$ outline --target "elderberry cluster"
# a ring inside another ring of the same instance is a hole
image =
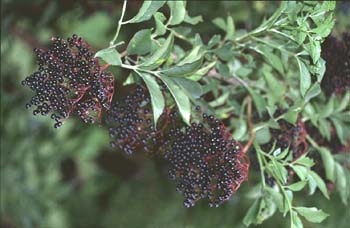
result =
[[[169,135],[165,142],[166,148],[164,152],[164,157],[170,164],[169,177],[177,183],[176,189],[184,195],[185,199],[184,203],[185,207],[193,207],[196,201],[208,197],[210,206],[218,206],[225,201],[229,199],[232,195],[239,187],[242,182],[247,179],[249,165],[245,160],[241,146],[237,141],[230,139],[230,135],[226,130],[223,124],[217,119],[204,113],[201,123],[192,122],[191,126],[181,128],[177,127],[170,130]]]
[[[306,132],[304,124],[299,116],[295,125],[292,124],[283,119],[278,120],[279,127],[278,129],[270,128],[271,138],[270,142],[261,146],[264,151],[270,151],[274,143],[276,143],[276,148],[280,148],[283,150],[289,147],[290,151],[292,151],[293,155],[293,159],[296,159],[306,153],[308,146],[306,139]],[[286,111],[281,109],[276,111],[275,115],[277,116],[282,114]]]
[[[326,63],[326,71],[323,79],[321,83],[321,87],[328,97],[329,96],[334,93],[337,94],[341,94],[346,91],[350,89],[350,33],[343,33],[342,40],[340,40],[332,36],[329,36],[322,45],[322,51],[321,56],[325,59]]]
[[[111,109],[107,112],[106,123],[108,127],[111,141],[111,147],[116,147],[127,154],[130,155],[139,149],[148,152],[153,153],[156,149],[157,144],[162,140],[154,126],[149,93],[146,88],[142,86],[139,86],[135,89],[131,89],[126,97],[121,96],[119,100],[113,103]]]
[[[34,51],[37,57],[39,69],[21,82],[31,88],[36,93],[27,104],[26,107],[36,106],[33,112],[34,115],[40,114],[45,115],[52,113],[51,118],[56,121],[54,127],[57,128],[61,126],[63,121],[73,113],[79,116],[85,122],[93,123],[99,118],[103,109],[109,109],[114,89],[114,77],[110,73],[102,72],[101,68],[97,59],[93,57],[94,53],[90,49],[86,41],[75,35],[65,41],[61,38],[52,38],[50,48],[46,50],[36,48]]]

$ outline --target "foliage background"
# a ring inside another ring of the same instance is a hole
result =
[[[46,47],[51,36],[67,37],[74,33],[81,35],[97,50],[104,48],[114,33],[121,8],[122,1],[81,1],[73,3],[67,0],[61,1],[57,0],[51,1],[38,0],[34,1],[6,0],[1,2],[1,153],[1,227],[196,227],[245,227],[242,222],[244,216],[252,202],[249,198],[249,189],[254,183],[246,182],[229,202],[218,208],[209,208],[204,201],[190,209],[185,209],[182,204],[182,196],[175,191],[172,183],[167,180],[166,170],[161,162],[151,160],[140,153],[136,157],[130,158],[109,148],[108,132],[96,125],[87,127],[78,121],[70,119],[58,130],[53,129],[49,119],[34,117],[23,107],[31,94],[29,90],[21,86],[20,81],[36,69],[32,51],[34,47]],[[218,30],[209,22],[214,18],[229,14],[235,19],[236,26],[250,30],[260,24],[263,17],[272,14],[278,5],[273,2],[189,1],[187,8],[192,15],[202,15],[205,22],[195,28],[208,36],[202,38],[206,41]],[[346,227],[350,221],[350,207],[342,204],[337,194],[332,194],[328,201],[318,193],[309,198],[302,192],[296,195],[296,203],[321,208],[331,215],[323,224],[304,223],[306,227]],[[336,17],[337,21],[333,34],[338,35],[343,31],[349,31],[349,3],[337,3]],[[257,227],[288,227],[288,219],[284,219],[279,213]],[[122,30],[120,36],[127,40],[144,25],[135,24]],[[129,1],[126,18],[136,14],[141,2],[137,1]],[[127,77],[127,72],[115,70],[116,77]],[[257,174],[250,172],[251,179]]]

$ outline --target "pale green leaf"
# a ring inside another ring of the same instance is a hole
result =
[[[170,54],[173,47],[174,37],[175,36],[171,33],[167,39],[158,50],[145,60],[145,62],[140,65],[140,67],[148,69],[154,69],[156,68],[166,61]]]
[[[143,79],[147,87],[150,94],[153,112],[154,123],[156,127],[156,125],[159,118],[163,112],[165,105],[165,103],[163,95],[159,86],[154,77],[153,77],[149,74],[143,72],[139,74]]]
[[[227,19],[227,24],[226,37],[228,40],[232,40],[233,38],[234,33],[235,31],[235,27],[233,19],[231,16],[228,16]]]
[[[319,150],[319,152],[321,155],[322,160],[324,165],[327,179],[332,180],[330,181],[335,181],[335,162],[333,157],[331,153],[327,148],[321,147]]]
[[[181,23],[185,18],[186,14],[186,1],[176,0],[178,1],[167,1],[167,5],[169,6],[170,10],[170,25],[177,25]]]
[[[300,181],[296,182],[290,185],[289,185],[285,187],[293,191],[298,191],[302,190],[305,186],[307,182],[305,181]]]
[[[141,7],[136,15],[131,19],[123,23],[137,23],[148,20],[158,11],[158,9],[162,7],[165,3],[165,1],[159,0],[155,1],[144,1]]]
[[[295,207],[295,210],[306,219],[311,222],[316,223],[320,223],[329,216],[329,215],[321,210],[318,209],[314,207]]]
[[[317,186],[325,197],[328,199],[329,199],[329,197],[326,184],[325,183],[321,177],[315,172],[314,171],[310,171],[309,173],[311,177],[312,177],[315,182]]]
[[[152,42],[151,39],[151,30],[149,29],[145,29],[137,32],[131,39],[128,45],[126,50],[128,54],[132,55],[136,54],[138,55],[142,55],[148,53],[151,49]]]
[[[154,33],[157,35],[164,35],[166,32],[166,28],[164,24],[164,22],[166,18],[163,13],[159,12],[157,12],[153,15],[156,25],[156,29]]]
[[[98,57],[100,58],[107,63],[111,65],[118,66],[122,64],[121,58],[120,54],[116,51],[114,47],[110,47],[110,48],[103,49],[99,51],[95,54],[95,58]]]
[[[162,71],[161,72],[166,75],[169,76],[184,77],[189,76],[193,74],[199,69],[202,64],[203,59],[201,57],[200,59],[193,61],[195,62],[186,63],[182,65],[177,65],[169,68]]]
[[[300,76],[299,78],[300,82],[300,92],[303,97],[304,97],[307,91],[311,85],[311,76],[305,64],[298,58],[296,58],[298,63]]]
[[[226,31],[226,26],[227,28],[225,20],[221,18],[215,18],[212,22],[219,28],[225,31]]]
[[[182,89],[172,78],[165,76],[160,77],[160,78],[165,84],[169,89],[169,90],[174,98],[180,113],[185,123],[189,125],[190,124],[191,104],[189,99],[185,92]]]

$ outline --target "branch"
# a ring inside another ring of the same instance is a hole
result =
[[[222,81],[231,85],[233,85],[238,86],[236,85],[241,84],[235,77],[229,78],[224,78],[221,76],[219,74],[216,70],[217,69],[213,68],[208,72],[208,75],[206,76],[213,78],[218,79],[216,80]]]
[[[118,37],[120,30],[121,27],[123,23],[123,19],[126,9],[127,0],[124,0],[121,16],[118,22],[118,25],[116,33],[113,39],[113,40],[110,41],[110,46],[113,46]]]
[[[246,145],[244,146],[243,151],[244,155],[249,150],[255,138],[255,132],[253,128],[252,115],[252,101],[249,95],[248,99],[247,112],[248,130],[249,128],[250,137]]]

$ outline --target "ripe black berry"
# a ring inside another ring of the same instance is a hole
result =
[[[332,36],[329,36],[322,45],[322,58],[324,58],[326,62],[326,71],[321,83],[322,90],[324,91],[327,96],[329,96],[334,93],[335,94],[341,94],[344,92],[349,91],[350,87],[350,33],[343,33],[341,41]]]
[[[270,151],[274,143],[276,143],[276,148],[280,148],[283,150],[289,147],[290,151],[292,151],[293,155],[293,159],[295,160],[304,154],[305,154],[308,148],[308,145],[306,141],[306,132],[304,124],[299,116],[295,125],[292,124],[283,119],[278,120],[279,127],[278,129],[270,128],[270,132],[272,137],[269,143],[262,145],[261,148],[265,151]],[[286,110],[280,109],[276,111],[275,116],[276,117],[284,113]]]
[[[89,45],[80,37],[74,35],[66,41],[59,37],[51,39],[52,43],[48,50],[34,49],[39,67],[39,69],[24,80],[21,84],[29,86],[36,93],[26,105],[27,108],[35,106],[33,113],[35,115],[39,114],[46,115],[53,113],[51,118],[55,120],[55,128],[61,127],[63,121],[73,113],[79,116],[85,122],[93,123],[99,118],[103,109],[109,109],[114,90],[114,77],[111,73],[102,72],[97,59],[93,58],[94,53],[90,49]]]
[[[193,207],[196,201],[207,197],[210,201],[209,206],[218,206],[230,198],[239,187],[242,182],[247,179],[249,164],[245,159],[241,146],[237,141],[233,140],[221,122],[212,116],[208,116],[207,114],[203,114],[203,123],[192,122],[191,126],[183,127],[177,126],[171,130],[165,142],[167,146],[164,152],[164,157],[170,164],[169,175],[170,179],[176,182],[176,189],[184,195],[185,199],[184,203],[185,207]]]
[[[163,129],[156,129],[153,122],[153,115],[151,107],[151,103],[149,94],[147,90],[144,86],[138,85],[140,86],[130,88],[129,92],[126,96],[120,95],[118,96],[118,100],[113,103],[111,108],[107,114],[106,123],[108,127],[111,141],[111,146],[116,147],[129,155],[139,149],[153,154],[157,152],[158,147],[162,140]],[[161,118],[158,122],[158,127],[168,123]]]

